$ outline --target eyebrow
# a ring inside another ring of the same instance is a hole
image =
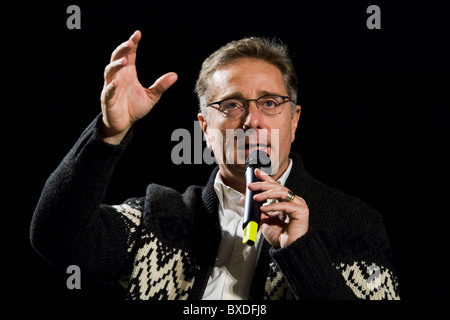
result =
[[[231,93],[222,97],[218,100],[216,101],[222,101],[224,100],[237,98],[240,99],[246,99],[242,93],[240,92],[235,92]],[[272,95],[285,96],[285,94],[275,93],[277,92],[272,92],[264,90],[260,90],[256,92],[258,93],[258,97],[255,97],[255,100],[256,99],[260,97],[268,95]]]

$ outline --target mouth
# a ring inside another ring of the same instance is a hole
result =
[[[257,135],[251,135],[245,136],[245,139],[240,139],[239,137],[235,138],[233,146],[235,151],[233,153],[236,160],[238,164],[245,164],[248,158],[249,154],[255,151],[263,151],[267,153],[270,158],[272,150],[270,142],[271,141],[267,135],[268,134],[260,133]]]
[[[264,144],[260,144],[246,143],[245,146],[241,147],[238,148],[238,151],[242,151],[241,152],[245,150],[245,159],[247,159],[250,153],[254,151],[265,151],[270,157],[271,153],[271,147],[268,145]]]

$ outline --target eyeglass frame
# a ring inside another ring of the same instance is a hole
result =
[[[252,99],[234,98],[229,98],[219,101],[213,102],[205,106],[207,107],[211,107],[226,115],[227,115],[223,110],[219,110],[221,109],[212,105],[217,104],[220,106],[221,103],[228,100],[232,100],[234,99],[238,100],[245,101],[247,108],[246,108],[248,111],[249,103],[250,101],[254,101],[256,106],[257,106],[258,110],[260,110],[260,107],[258,105],[258,100],[265,97],[278,97],[283,98],[283,102],[280,104],[283,104],[289,101],[293,102],[289,96],[283,96],[275,94],[266,94],[256,99]],[[270,116],[274,116],[279,114],[283,111],[282,110],[278,113],[273,115],[268,115]]]

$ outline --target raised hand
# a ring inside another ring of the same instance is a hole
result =
[[[142,86],[137,77],[136,64],[135,66],[137,46],[142,36],[141,31],[136,31],[129,39],[117,47],[112,53],[110,63],[105,67],[104,78],[104,86],[101,95],[101,106],[104,126],[102,134],[105,141],[114,144],[119,144],[128,131],[131,127],[133,123],[145,116],[154,106],[159,100],[161,96],[178,78],[176,73],[171,72],[164,75],[155,81],[153,85],[148,88]]]

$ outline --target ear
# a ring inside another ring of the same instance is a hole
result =
[[[207,147],[210,149],[211,149],[211,144],[207,129],[208,129],[208,124],[205,117],[202,113],[198,113],[197,117],[199,121],[199,124],[202,130],[206,140]]]
[[[295,140],[295,136],[296,130],[298,126],[298,122],[300,118],[301,110],[301,106],[299,105],[297,105],[292,116],[291,123],[291,143]]]

